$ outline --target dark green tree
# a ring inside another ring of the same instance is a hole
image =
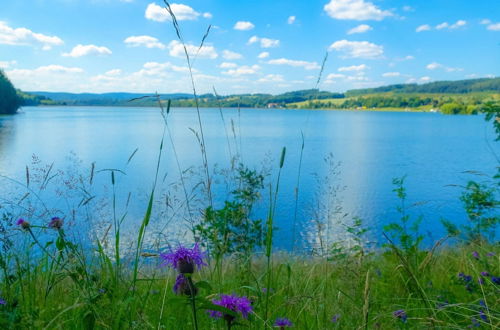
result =
[[[0,114],[11,114],[15,113],[21,104],[22,101],[13,85],[3,71],[0,68]]]

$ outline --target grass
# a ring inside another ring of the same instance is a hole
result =
[[[482,271],[499,274],[499,246],[485,245],[479,251],[480,259],[473,258],[472,252],[479,247],[465,246],[443,249],[433,256],[428,270],[417,275],[429,302],[422,301],[412,287],[400,260],[391,252],[381,252],[371,255],[348,256],[333,262],[321,257],[305,257],[283,254],[274,254],[271,271],[273,275],[269,286],[266,276],[267,260],[261,256],[255,256],[249,272],[243,271],[235,258],[224,259],[221,273],[215,272],[213,267],[209,266],[194,274],[194,281],[200,283],[198,297],[213,298],[218,293],[236,293],[250,297],[253,302],[254,311],[247,320],[240,320],[243,327],[253,329],[270,328],[277,317],[287,317],[300,329],[391,329],[406,328],[419,329],[431,327],[454,329],[462,329],[472,324],[473,317],[484,327],[493,329],[500,326],[498,286],[487,279],[482,286],[477,281]],[[0,288],[7,305],[0,307],[0,323],[4,328],[99,329],[194,329],[187,298],[174,295],[172,289],[175,276],[172,271],[158,266],[157,260],[142,268],[135,289],[131,286],[133,274],[130,270],[122,273],[118,282],[104,264],[94,263],[89,269],[90,281],[88,294],[71,278],[75,275],[60,269],[54,273],[49,258],[32,266],[23,258],[29,258],[28,253],[23,257],[18,255],[17,260],[23,266],[11,275],[8,282],[4,280]],[[224,322],[211,319],[202,309],[198,314],[199,329],[224,329]],[[472,275],[475,285],[470,292],[456,277],[459,272]],[[394,317],[393,312],[402,308],[408,315],[406,323]],[[266,295],[269,295],[269,317],[265,317]],[[487,315],[488,323],[481,320],[481,310]],[[340,315],[338,322],[330,321],[335,315]],[[53,284],[47,293],[48,283]],[[220,282],[216,276],[223,276]],[[54,284],[53,277],[59,277]],[[481,300],[487,308],[481,307]]]

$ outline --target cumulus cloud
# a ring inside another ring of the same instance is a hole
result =
[[[10,68],[12,66],[17,64],[17,61],[13,60],[9,61],[0,61],[0,68],[5,69]]]
[[[382,76],[385,77],[397,77],[401,76],[401,73],[399,72],[385,72],[387,73],[383,73]]]
[[[248,75],[255,74],[260,70],[260,66],[256,65],[248,66],[244,65],[237,68],[222,72],[222,74],[231,76],[235,76]]]
[[[246,31],[249,30],[253,29],[255,26],[254,24],[248,21],[238,21],[234,26],[233,28],[236,30]]]
[[[324,9],[329,16],[335,19],[352,20],[375,20],[379,21],[394,14],[387,10],[382,10],[369,1],[359,0],[332,0],[324,6]]]
[[[500,31],[500,21],[499,23],[489,24],[487,27],[488,30],[493,31]]]
[[[429,64],[425,67],[429,70],[432,70],[441,69],[446,71],[449,72],[463,71],[463,69],[462,68],[458,68],[448,67],[436,62],[433,62]]]
[[[236,63],[228,62],[224,62],[220,64],[219,67],[224,69],[235,68],[238,66]]]
[[[296,20],[296,16],[289,16],[287,20],[287,23],[290,24],[294,24]]]
[[[8,26],[6,22],[0,21],[0,44],[15,45],[41,45],[43,50],[49,50],[53,46],[63,45],[63,40],[56,36],[50,36],[39,33],[36,33],[26,28],[13,28]]]
[[[362,71],[370,68],[367,65],[363,64],[357,66],[356,65],[345,67],[341,67],[337,70],[340,72],[358,71]]]
[[[358,58],[373,59],[382,57],[383,53],[383,46],[378,45],[365,41],[355,41],[341,40],[333,43],[329,48],[330,52],[332,49],[341,53],[343,58]]]
[[[421,25],[416,28],[416,32],[420,32],[427,31],[431,30],[431,26],[427,24],[423,24],[425,25]]]
[[[366,24],[361,24],[349,30],[347,33],[348,34],[364,33],[374,29],[372,27]]]
[[[218,55],[214,47],[210,45],[204,45],[200,48],[197,46],[190,44],[186,44],[186,48],[188,53],[190,57],[204,58],[213,59],[217,59]],[[181,58],[185,58],[185,53],[183,45],[178,40],[173,40],[168,44],[169,54],[174,57]]]
[[[268,64],[279,65],[286,65],[294,67],[302,67],[307,70],[310,70],[319,69],[320,67],[317,62],[310,62],[299,60],[294,60],[283,58],[270,60],[269,59]]]
[[[326,79],[329,80],[339,79],[347,77],[343,74],[332,73],[328,75],[327,75]]]
[[[257,80],[259,82],[281,82],[285,81],[283,75],[277,74],[269,74],[264,77]]]
[[[440,24],[439,23],[436,27],[437,30],[448,29],[457,29],[461,27],[463,27],[468,23],[464,20],[459,20],[453,24],[450,25],[448,22],[444,22]]]
[[[69,57],[73,57],[75,58],[90,55],[108,55],[112,54],[111,50],[108,48],[103,46],[89,45],[83,45],[79,44],[73,48],[71,52],[67,53],[63,53],[62,56]]]
[[[181,21],[184,20],[196,20],[200,16],[206,18],[210,18],[213,16],[208,12],[202,14],[196,11],[191,7],[183,4],[171,3],[170,7],[175,15],[177,20]],[[161,22],[170,21],[171,17],[166,8],[156,4],[157,3],[150,3],[147,7],[145,13],[145,18],[154,21]]]
[[[239,54],[239,53],[227,50],[223,50],[222,55],[223,58],[230,60],[234,60],[243,58],[243,55]]]
[[[122,70],[120,69],[113,69],[111,70],[110,70],[106,72],[105,71],[105,75],[112,76],[117,76],[121,74],[122,72]]]
[[[247,44],[261,43],[260,44],[261,48],[271,48],[278,47],[280,43],[280,40],[267,38],[261,38],[257,36],[253,36],[248,40]]]
[[[150,36],[144,35],[140,36],[131,36],[125,39],[124,43],[132,47],[138,47],[143,46],[149,48],[154,48],[165,49],[166,47],[165,45],[161,43],[158,39]]]
[[[269,52],[261,52],[258,56],[258,58],[262,59],[267,58],[271,55],[270,54]]]

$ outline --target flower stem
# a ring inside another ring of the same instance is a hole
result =
[[[192,282],[191,276],[187,276],[187,280],[190,292],[190,297],[192,310],[193,314],[194,322],[195,329],[198,330],[198,325],[196,309],[195,300],[196,293],[193,281]]]

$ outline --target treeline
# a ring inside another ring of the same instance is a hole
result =
[[[16,90],[13,85],[3,71],[0,68],[0,114],[11,114],[15,113],[22,103],[22,98],[18,94]]]
[[[348,98],[341,102],[329,100],[323,101],[319,100],[315,101],[310,101],[304,104],[289,105],[290,108],[330,109],[378,109],[382,108],[391,109],[403,109],[407,108],[416,109],[434,109],[446,114],[477,114],[484,103],[493,100],[489,94],[463,95],[452,96],[448,95],[427,95],[423,96],[419,95],[394,95],[379,95],[363,96]]]
[[[345,93],[347,97],[369,94],[393,92],[396,93],[445,93],[462,94],[476,92],[491,92],[500,93],[500,78],[482,78],[480,79],[474,79],[454,81],[441,81],[428,83],[419,85],[417,84],[399,84],[366,89],[349,90]]]

